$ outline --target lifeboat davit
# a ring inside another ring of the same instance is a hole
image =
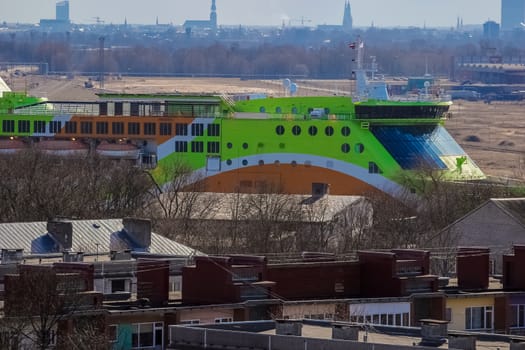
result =
[[[87,156],[89,152],[89,146],[77,140],[46,140],[35,143],[35,147],[41,151],[47,154],[57,155],[62,156]]]
[[[0,139],[0,154],[11,154],[28,148],[27,144],[21,140],[13,139]]]
[[[102,157],[124,159],[138,159],[140,150],[136,146],[132,144],[124,143],[114,143],[102,142],[96,149],[97,154],[98,154]]]

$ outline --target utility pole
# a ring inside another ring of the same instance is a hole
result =
[[[99,62],[100,66],[99,79],[99,85],[100,89],[104,89],[104,77],[105,73],[104,60],[104,44],[105,38],[106,37],[102,36],[99,39]]]

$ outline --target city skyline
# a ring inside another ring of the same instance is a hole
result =
[[[367,27],[373,24],[378,27],[414,26],[419,27],[455,27],[457,17],[461,17],[464,24],[481,24],[489,19],[500,23],[501,9],[500,1],[492,1],[480,7],[480,0],[443,0],[439,2],[416,0],[375,0],[373,4],[367,0],[350,0],[355,27]],[[278,26],[282,24],[302,25],[342,24],[345,0],[326,0],[321,4],[317,2],[301,0],[267,0],[263,1],[249,0],[217,0],[218,25],[261,25]],[[211,0],[200,0],[189,3],[182,0],[149,0],[147,5],[126,0],[94,0],[88,1],[70,0],[70,16],[73,23],[87,24],[102,21],[107,24],[122,24],[126,19],[129,24],[154,24],[158,20],[162,24],[182,25],[187,19],[208,19],[210,11]],[[55,0],[18,0],[13,2],[3,1],[0,5],[0,21],[11,23],[38,23],[40,19],[55,19]]]

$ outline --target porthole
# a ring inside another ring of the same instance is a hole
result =
[[[280,166],[280,161],[279,160],[275,160],[274,163],[274,164],[278,166],[279,164]]]
[[[232,160],[230,159],[229,158],[226,162],[227,165],[230,166],[232,165]]]
[[[279,125],[276,127],[276,131],[277,135],[283,135],[285,131],[285,129],[283,125]]]
[[[248,142],[247,144],[246,142],[242,144],[242,148],[244,149],[248,149]]]
[[[318,135],[317,134],[318,131],[316,126],[310,126],[308,130],[309,134],[312,136]]]
[[[334,130],[332,126],[327,126],[325,129],[325,134],[328,136],[333,136],[334,132]]]
[[[350,145],[346,143],[344,143],[341,147],[342,152],[345,153],[349,153],[350,151]]]
[[[342,135],[346,137],[349,136],[351,132],[350,127],[346,126],[344,126],[341,130]]]
[[[247,166],[248,165],[248,161],[246,159],[242,161],[243,166]]]
[[[296,161],[292,161],[291,163],[292,167],[296,167],[297,166],[297,162]]]
[[[260,110],[261,113],[265,113],[266,111],[265,107],[263,106],[261,106],[259,110]]]
[[[258,164],[260,165],[258,166],[263,166],[265,164],[264,161],[265,160],[259,160]]]
[[[293,135],[297,136],[301,134],[301,130],[300,126],[296,125],[294,127],[293,125],[292,131]]]
[[[279,107],[276,107],[276,113],[280,114],[281,112],[282,114],[282,110],[281,107],[277,106]]]
[[[292,114],[297,114],[298,112],[298,111],[297,107],[293,106],[291,110]]]
[[[361,143],[359,143],[355,145],[355,152],[360,154],[364,152],[364,145]]]
[[[227,143],[227,148],[230,149],[233,147],[233,144],[230,142]]]

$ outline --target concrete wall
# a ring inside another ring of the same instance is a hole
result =
[[[293,336],[283,336],[242,332],[175,326],[170,326],[170,345],[166,348],[171,349],[185,348],[185,346],[202,347],[206,346],[207,349],[221,349],[234,347],[239,350],[251,349],[256,350],[345,350],[351,349],[356,350],[412,350],[435,349],[427,347],[364,343],[360,342],[339,340],[306,338]]]

